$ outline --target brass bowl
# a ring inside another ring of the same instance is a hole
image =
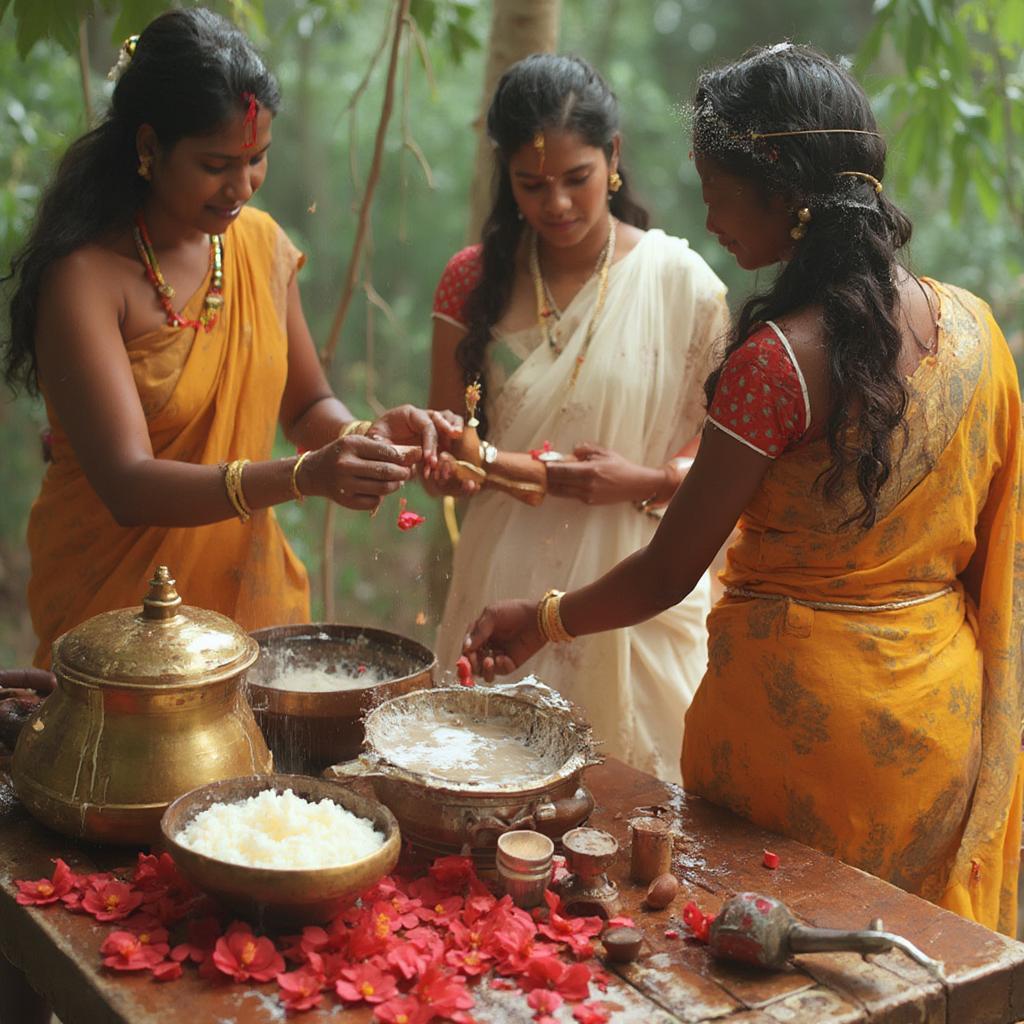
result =
[[[247,695],[258,723],[273,754],[277,771],[319,774],[329,766],[356,757],[363,747],[363,716],[383,700],[432,686],[437,663],[433,652],[418,642],[385,630],[350,625],[313,623],[264,628],[250,634],[260,646],[260,657],[247,674]],[[379,680],[365,686],[325,692],[307,692],[277,689],[270,684],[277,675],[293,669],[318,669],[353,676],[360,665],[367,666],[367,676]]]
[[[164,846],[186,879],[231,909],[255,921],[294,925],[322,923],[334,917],[354,895],[368,889],[394,868],[399,856],[401,841],[398,823],[388,808],[372,798],[359,795],[338,782],[304,776],[275,774],[246,776],[208,784],[183,795],[170,804],[160,822]],[[212,858],[180,845],[175,838],[195,816],[215,803],[236,803],[270,789],[279,793],[290,788],[295,795],[314,802],[328,798],[356,815],[370,820],[386,839],[381,848],[368,856],[345,865],[327,868],[277,869],[247,866]]]

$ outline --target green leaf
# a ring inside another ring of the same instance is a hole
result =
[[[118,12],[111,31],[111,41],[117,49],[129,36],[140,34],[149,22],[167,8],[167,4],[157,0],[123,0],[115,6]]]
[[[466,52],[480,48],[480,41],[477,36],[458,23],[449,25],[448,32],[448,48],[454,63],[460,64]]]
[[[878,19],[869,32],[861,46],[855,61],[855,70],[858,75],[862,75],[877,59],[882,43],[885,38],[888,24],[888,17]]]
[[[37,0],[14,0],[13,12],[16,23],[16,42],[19,55],[23,60],[38,41],[45,39],[53,39],[69,53],[77,55],[79,20],[91,12],[91,0],[48,0],[44,2]]]
[[[996,15],[994,33],[1003,45],[1019,48],[1024,47],[1024,5],[1017,0],[1004,0]]]
[[[437,5],[436,0],[411,0],[409,11],[410,15],[419,27],[424,37],[429,38],[433,31],[437,16]]]
[[[993,185],[988,168],[976,163],[972,163],[970,171],[971,182],[983,213],[987,220],[994,222],[999,218],[1002,200],[999,190]]]
[[[925,21],[930,28],[935,29],[937,25],[936,13],[931,0],[916,0],[916,4],[918,8],[923,16]]]
[[[950,216],[954,223],[961,219],[970,170],[970,163],[963,144],[958,139],[952,148],[951,156],[953,165],[953,170],[949,196],[949,210]]]
[[[971,121],[984,119],[986,115],[986,108],[976,103],[973,103],[955,94],[951,94],[950,97],[951,102],[962,117]]]

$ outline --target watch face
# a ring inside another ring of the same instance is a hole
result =
[[[546,462],[556,462],[565,461],[565,456],[561,453],[553,450],[549,450],[540,453],[537,457],[539,461]]]

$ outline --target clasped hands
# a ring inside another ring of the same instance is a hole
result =
[[[375,420],[364,434],[353,433],[339,438],[308,454],[296,474],[296,484],[303,495],[325,497],[347,508],[366,511],[375,510],[383,498],[397,490],[412,477],[417,468],[425,481],[437,471],[439,458],[462,435],[463,425],[461,417],[449,411],[426,410],[406,404],[388,410]]]
[[[664,471],[637,465],[616,452],[596,444],[580,443],[575,446],[571,455],[544,461],[547,495],[575,500],[590,505],[605,505],[628,501],[640,501],[653,495],[664,483]],[[487,467],[472,476],[462,472],[457,457],[448,451],[439,456],[437,471],[429,487],[432,493],[459,496],[474,494],[485,483]]]

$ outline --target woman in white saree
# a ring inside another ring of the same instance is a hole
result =
[[[536,508],[494,490],[475,492],[463,524],[437,647],[441,665],[453,666],[460,653],[466,627],[485,603],[552,585],[567,590],[592,578],[651,540],[656,524],[656,507],[670,500],[689,460],[677,457],[698,436],[704,417],[703,383],[728,324],[722,283],[685,241],[647,228],[647,213],[630,198],[619,155],[616,101],[593,68],[576,58],[536,54],[511,68],[500,81],[488,116],[488,131],[499,153],[498,195],[479,244],[456,254],[445,269],[435,299],[431,403],[458,409],[467,383],[482,379],[481,434],[499,451],[521,452],[549,447],[570,457],[547,463],[547,498]],[[531,662],[531,671],[584,708],[604,752],[663,778],[678,781],[683,715],[707,664],[706,628],[711,588],[707,576],[683,603],[631,629],[590,636],[574,645],[550,645]]]

